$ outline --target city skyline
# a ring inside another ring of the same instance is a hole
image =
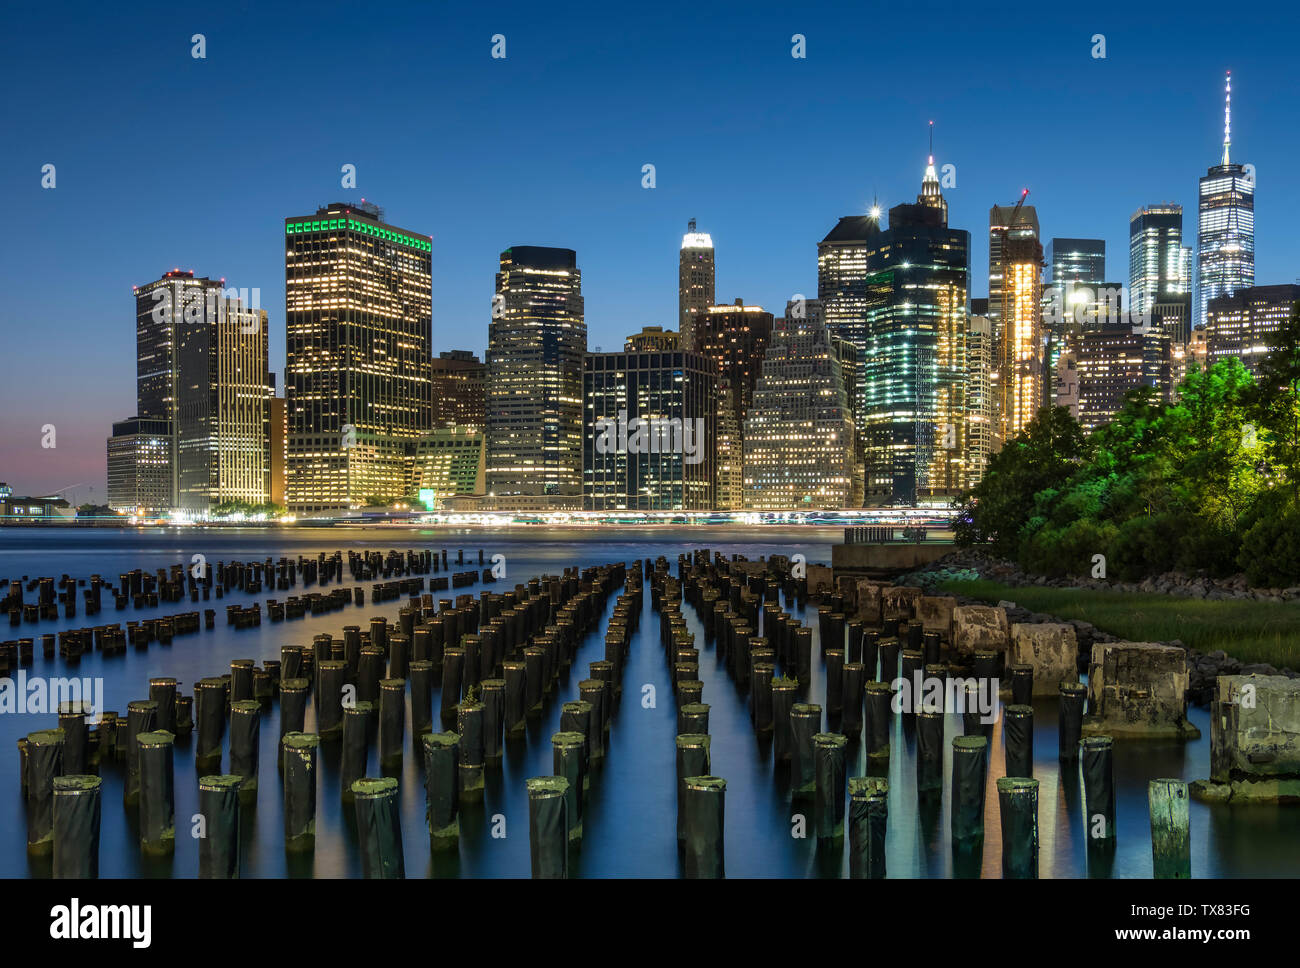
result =
[[[739,299],[774,311],[795,293],[816,293],[816,244],[835,219],[910,200],[926,153],[927,121],[935,120],[935,164],[956,166],[949,224],[980,237],[987,210],[1030,186],[1045,237],[1103,238],[1110,250],[1107,277],[1123,279],[1130,213],[1169,199],[1193,211],[1197,178],[1217,160],[1222,71],[1234,71],[1233,158],[1251,161],[1266,180],[1258,201],[1256,284],[1293,282],[1294,255],[1282,235],[1298,194],[1282,177],[1291,137],[1263,119],[1289,97],[1282,50],[1268,37],[1221,34],[1161,77],[1156,47],[1156,26],[1141,19],[1110,27],[1108,58],[1093,59],[1085,33],[1048,16],[1025,27],[1031,37],[1052,37],[1054,58],[1038,52],[980,90],[952,97],[954,79],[970,70],[994,32],[973,22],[965,44],[946,38],[927,76],[893,97],[835,95],[834,107],[871,120],[868,133],[842,129],[809,166],[757,158],[752,145],[690,155],[676,123],[689,127],[690,112],[665,122],[658,109],[685,80],[667,74],[701,44],[656,22],[625,51],[639,63],[667,59],[635,120],[616,125],[597,110],[577,165],[548,138],[524,156],[484,166],[490,145],[435,159],[436,176],[409,149],[428,140],[325,136],[301,148],[288,146],[285,75],[305,64],[297,47],[282,50],[285,64],[259,78],[271,94],[269,105],[254,104],[258,84],[232,82],[226,67],[247,66],[269,41],[237,37],[232,25],[209,27],[207,60],[190,58],[189,30],[150,31],[150,46],[177,44],[158,65],[125,71],[113,57],[102,57],[102,93],[71,97],[68,79],[55,82],[36,101],[72,128],[71,107],[117,93],[117,118],[155,104],[139,88],[154,71],[179,77],[177,96],[241,106],[250,139],[265,138],[272,151],[255,163],[160,160],[90,117],[77,138],[48,128],[24,103],[15,121],[26,148],[4,163],[6,182],[17,187],[15,230],[30,242],[6,257],[15,277],[31,280],[11,303],[17,354],[56,354],[63,364],[55,380],[18,371],[8,383],[0,465],[18,492],[42,493],[76,484],[79,499],[104,500],[103,442],[113,422],[133,414],[123,363],[131,359],[129,287],[175,266],[258,290],[269,317],[272,371],[281,387],[285,367],[282,220],[342,198],[367,198],[388,207],[398,222],[433,234],[433,351],[486,349],[495,254],[514,242],[573,247],[585,276],[590,351],[614,349],[645,324],[671,326],[677,308],[674,275],[683,225],[692,216],[717,247],[717,303]],[[1048,151],[1038,144],[990,146],[970,115],[990,117],[1002,92],[1052,65],[1057,95],[1102,70],[1096,105],[1118,107],[1137,69],[1169,113],[1171,136],[1149,145],[1124,143],[1123,192],[1105,167],[1112,151],[1084,138],[1077,152]],[[814,12],[792,27],[777,15],[734,26],[738,40],[773,60],[773,81],[728,58],[703,70],[719,77],[718,106],[693,109],[716,123],[739,106],[744,117],[799,117],[794,108],[852,67],[857,52],[836,35],[834,17]],[[490,80],[478,99],[506,97],[511,80],[560,65],[559,78],[608,69],[611,53],[527,19],[510,34],[507,59],[490,59],[491,22],[457,26],[455,40],[442,36],[436,76],[454,68]],[[54,284],[51,275],[67,271],[70,231],[97,240],[95,271],[85,280]],[[159,203],[184,186],[193,232],[150,233]],[[91,14],[74,24],[67,57],[83,52],[97,21]],[[1078,68],[1061,71],[1062,32],[1077,39]],[[987,278],[985,247],[972,244],[971,279]],[[790,37],[800,31],[808,37],[807,61],[790,58]],[[90,170],[85,160],[98,131],[109,148]],[[41,164],[57,164],[57,188],[40,189]],[[616,93],[581,97],[583,109],[609,106]],[[356,191],[340,187],[340,168],[357,165]],[[614,137],[640,125],[645,135],[614,150]],[[59,427],[58,447],[41,448],[43,425]],[[69,350],[97,340],[103,350],[78,360]],[[116,228],[111,247],[97,233],[110,212]],[[13,55],[19,70],[44,49],[38,45]],[[275,37],[290,36],[276,14],[265,15]],[[646,163],[655,164],[656,188],[641,188]],[[345,103],[364,103],[363,87],[345,92]],[[373,106],[381,126],[398,108]],[[461,110],[452,112],[461,127],[474,127]]]

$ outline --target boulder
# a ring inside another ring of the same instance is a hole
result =
[[[1009,642],[1009,631],[1005,610],[985,605],[963,605],[953,609],[953,645],[960,654],[970,654],[977,650],[990,650],[1006,652]]]
[[[1216,781],[1300,779],[1300,681],[1279,675],[1226,675],[1217,677],[1217,689],[1211,703],[1211,778]]]
[[[1074,628],[1070,624],[1036,623],[1032,624],[1012,624],[1010,631],[1009,663],[1031,665],[1034,669],[1033,696],[1058,696],[1060,682],[1078,683],[1078,646]]]
[[[1187,721],[1186,709],[1189,680],[1186,652],[1181,648],[1155,642],[1094,642],[1089,669],[1089,713],[1083,725],[1084,734],[1106,734],[1118,737],[1197,738],[1201,733]]]
[[[937,632],[945,640],[950,640],[952,632],[953,613],[957,605],[956,598],[949,596],[923,596],[916,601],[916,618],[922,621],[925,632]]]
[[[886,587],[882,583],[867,579],[857,579],[855,587],[856,594],[852,607],[845,603],[850,620],[860,620],[870,627],[879,627],[882,621],[882,588]]]
[[[921,589],[913,586],[896,586],[890,585],[882,588],[882,614],[884,620],[892,620],[909,621],[915,618],[916,601],[921,597]]]

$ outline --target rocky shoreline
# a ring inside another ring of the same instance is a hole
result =
[[[1250,589],[1243,575],[1220,580],[1174,573],[1155,576],[1136,583],[1091,579],[1051,578],[1024,574],[1014,563],[970,549],[953,552],[923,568],[898,578],[896,583],[929,589],[948,581],[992,580],[1006,585],[1090,589],[1136,593],[1151,593],[1212,600],[1251,600],[1281,602],[1300,600],[1300,587],[1281,589]],[[1187,702],[1199,707],[1209,707],[1218,675],[1279,675],[1293,679],[1300,678],[1300,671],[1278,668],[1265,663],[1244,664],[1220,650],[1204,654],[1176,640],[1160,643],[1181,648],[1187,653],[1189,680]],[[1049,623],[1067,624],[1074,627],[1079,647],[1079,672],[1086,673],[1093,643],[1120,641],[1118,637],[1082,620],[1069,620],[1025,608],[1005,599],[995,604],[1006,609],[1008,622],[1028,624]],[[980,600],[956,595],[959,604],[984,604]]]

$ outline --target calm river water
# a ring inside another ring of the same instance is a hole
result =
[[[477,566],[477,551],[506,555],[507,579],[491,587],[500,592],[534,576],[582,566],[665,556],[676,572],[677,554],[700,548],[749,557],[802,552],[809,562],[830,562],[830,546],[843,538],[840,528],[758,527],[511,529],[493,530],[387,528],[251,529],[0,529],[0,578],[100,574],[114,583],[123,570],[168,568],[202,552],[210,562],[367,550],[447,549],[453,563],[458,548]],[[109,595],[101,615],[0,629],[0,638],[37,637],[36,660],[28,675],[103,677],[105,708],[125,713],[128,701],[147,697],[149,676],[175,676],[188,694],[198,678],[226,673],[233,658],[279,659],[282,644],[310,645],[314,636],[383,615],[394,623],[403,601],[272,624],[238,631],[224,624],[224,604],[255,600],[237,593],[223,600],[118,613]],[[571,858],[571,877],[679,877],[675,833],[675,712],[670,682],[647,587],[643,614],[624,673],[624,698],[612,721],[609,754],[593,780],[584,817],[584,839]],[[847,877],[847,852],[792,837],[792,813],[811,815],[811,804],[791,805],[787,776],[753,734],[745,703],[704,638],[692,608],[682,607],[700,648],[704,701],[711,704],[712,772],[726,779],[725,866],[729,877]],[[509,743],[502,769],[487,769],[485,801],[462,811],[459,855],[431,855],[424,820],[423,770],[409,736],[400,782],[406,876],[527,877],[530,871],[525,778],[552,773],[551,735],[559,729],[560,702],[575,698],[589,661],[603,658],[603,632],[616,596],[610,596],[606,615],[581,646],[576,662],[522,742]],[[1035,775],[1040,781],[1040,877],[1151,877],[1146,784],[1157,777],[1201,778],[1209,771],[1208,714],[1190,712],[1203,737],[1194,742],[1116,743],[1118,847],[1108,864],[1088,864],[1077,774],[1064,775],[1058,762],[1055,701],[1036,702]],[[361,870],[355,835],[340,804],[338,745],[322,745],[316,847],[308,861],[286,861],[275,756],[278,706],[263,713],[260,797],[242,816],[243,877],[359,877]],[[1292,876],[1300,869],[1300,810],[1274,807],[1209,807],[1193,801],[1191,811],[1193,877]],[[141,858],[137,830],[122,805],[123,768],[104,765],[100,877],[194,877],[198,852],[187,821],[199,809],[192,737],[176,742],[177,850],[164,863]],[[916,793],[915,740],[898,718],[890,770],[887,864],[890,877],[951,877],[947,761],[944,799],[937,809],[920,810]],[[203,608],[218,608],[217,628],[109,658],[93,652],[75,669],[41,657],[40,633]],[[27,733],[56,725],[54,716],[0,715],[0,877],[49,876],[49,862],[26,857],[16,741]],[[982,877],[1000,877],[1000,840],[995,780],[1004,772],[1000,727],[991,739]],[[849,746],[849,777],[865,773],[861,744]],[[821,702],[825,689],[816,660],[809,702]],[[639,697],[646,682],[656,687],[657,708],[642,708]],[[815,658],[819,653],[815,607],[800,616],[813,628]],[[505,838],[492,837],[493,816],[505,817]],[[959,716],[948,716],[947,740],[961,732]],[[258,600],[304,592],[301,583],[289,593],[263,591]]]

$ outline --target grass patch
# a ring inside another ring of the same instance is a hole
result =
[[[1033,611],[1089,622],[1099,629],[1131,641],[1167,641],[1176,639],[1201,652],[1222,651],[1246,664],[1267,663],[1282,668],[1300,669],[1300,605],[1242,600],[1211,601],[1155,594],[1028,586],[1010,586],[987,580],[946,582],[939,586],[946,593],[966,596],[994,604],[1005,599]]]

